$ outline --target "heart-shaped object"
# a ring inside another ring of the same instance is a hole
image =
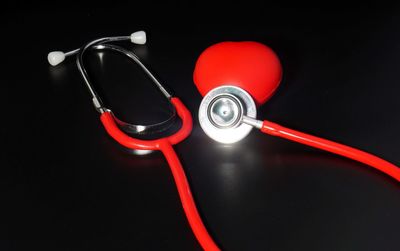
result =
[[[250,94],[258,105],[265,103],[272,95],[279,85],[282,77],[282,67],[279,59],[272,49],[261,43],[248,41],[242,42],[223,42],[215,44],[207,48],[199,57],[196,63],[193,77],[194,82],[203,97],[211,90],[223,85],[232,85],[242,88]]]

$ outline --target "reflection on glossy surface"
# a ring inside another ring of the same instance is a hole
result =
[[[51,79],[51,84],[56,85],[63,85],[63,84],[68,82],[68,77],[70,73],[70,68],[67,66],[63,64],[61,65],[56,66],[58,67],[48,66],[48,73]]]
[[[147,155],[153,152],[152,150],[138,150],[134,149],[133,151],[132,149],[132,153],[135,155]]]
[[[104,57],[105,53],[101,51],[96,53],[99,59],[99,63],[102,68],[104,67]]]

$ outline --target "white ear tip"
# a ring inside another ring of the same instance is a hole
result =
[[[50,65],[55,66],[64,61],[65,57],[65,53],[61,51],[54,51],[49,53],[47,58]]]
[[[132,33],[130,37],[131,38],[131,42],[137,44],[145,44],[146,42],[146,35],[145,31],[139,31]]]

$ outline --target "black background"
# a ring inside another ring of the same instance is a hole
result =
[[[125,45],[134,50],[143,61],[191,110],[195,119],[194,130],[189,138],[175,147],[183,163],[201,213],[210,232],[223,250],[395,250],[399,247],[400,205],[400,187],[397,182],[377,171],[355,162],[254,131],[244,140],[234,145],[223,146],[206,137],[199,126],[196,117],[201,98],[191,80],[196,58],[207,47],[216,42],[250,40],[262,42],[273,48],[282,60],[284,79],[278,91],[269,102],[260,108],[258,117],[367,150],[400,166],[400,100],[398,96],[400,92],[400,9],[396,6],[373,6],[325,8],[293,8],[245,3],[216,7],[216,3],[191,2],[138,5],[112,2],[108,5],[52,4],[39,3],[27,5],[17,2],[7,7],[2,17],[3,38],[1,88],[2,99],[0,185],[0,250],[48,249],[57,250],[200,250],[185,219],[169,169],[162,155],[157,152],[144,156],[134,156],[114,142],[104,131],[73,61],[69,60],[56,67],[49,66],[46,59],[48,51],[73,49],[92,39],[104,36],[123,35],[142,29],[148,31],[148,44],[143,46]],[[165,103],[141,72],[121,56],[105,53],[88,55],[88,67],[106,101],[120,117],[132,123],[156,122],[166,115]]]

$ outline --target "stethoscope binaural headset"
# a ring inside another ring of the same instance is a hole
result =
[[[48,57],[49,63],[54,66],[60,63],[68,56],[76,55],[78,68],[92,97],[93,105],[100,114],[101,121],[109,135],[122,145],[132,150],[160,150],[164,155],[168,163],[174,178],[184,211],[193,232],[203,249],[208,251],[220,249],[208,233],[197,210],[184,170],[177,155],[172,146],[179,143],[189,136],[192,129],[192,118],[190,112],[178,98],[171,95],[141,62],[135,54],[119,46],[108,44],[113,42],[130,40],[134,44],[146,44],[146,34],[142,30],[127,36],[101,38],[90,42],[78,49],[65,53],[59,51],[49,52]],[[204,96],[199,109],[199,119],[201,127],[207,135],[216,141],[226,144],[235,143],[246,137],[253,127],[259,129],[264,133],[284,138],[346,157],[360,162],[375,168],[400,182],[400,168],[376,156],[354,148],[287,128],[266,120],[262,121],[256,119],[256,108],[267,101],[278,87],[281,80],[282,72],[280,61],[276,55],[269,47],[257,42],[222,42],[211,46],[202,53],[197,61],[194,72],[194,81],[200,93]],[[139,65],[169,101],[173,110],[172,116],[162,122],[150,125],[134,125],[123,122],[116,118],[110,109],[105,106],[93,87],[83,63],[83,59],[87,50],[111,50],[125,55]],[[162,130],[170,125],[177,113],[182,122],[181,128],[174,134],[154,140],[137,139],[131,136]]]

